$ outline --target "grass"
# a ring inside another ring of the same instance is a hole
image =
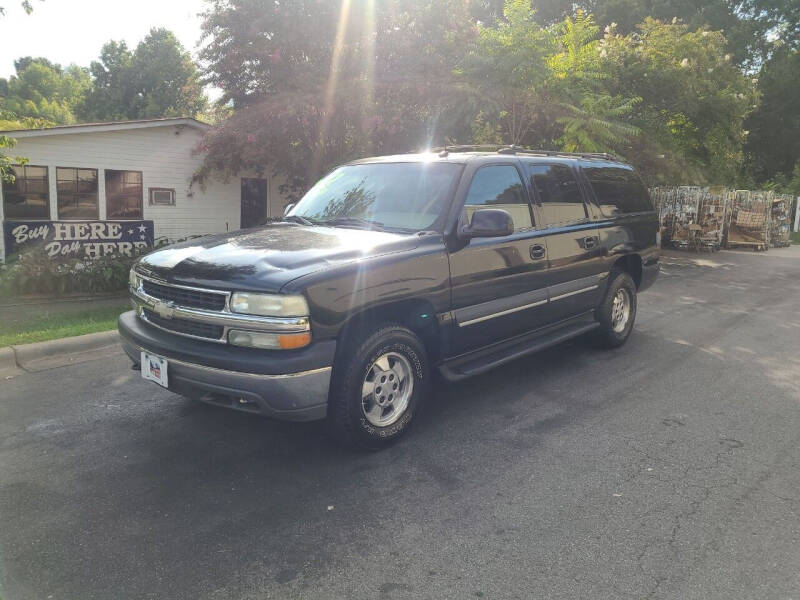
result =
[[[0,322],[0,347],[44,341],[115,329],[118,315],[129,309],[130,305],[126,300],[120,300],[119,305],[105,306],[89,310],[72,312],[65,314],[48,314],[24,317],[17,321],[9,322]]]
[[[790,238],[793,244],[800,244],[800,232],[794,232],[790,233]]]

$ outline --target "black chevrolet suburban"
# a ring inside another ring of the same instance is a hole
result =
[[[404,433],[425,401],[435,370],[447,381],[457,381],[587,332],[608,347],[621,346],[631,333],[637,309],[637,293],[652,285],[659,271],[658,221],[645,186],[632,168],[606,155],[531,151],[510,146],[487,151],[458,147],[425,153],[371,158],[342,165],[323,178],[295,205],[288,207],[283,220],[252,229],[195,239],[150,253],[139,260],[130,273],[130,290],[135,310],[119,316],[119,329],[124,349],[145,377],[177,393],[211,403],[288,420],[326,419],[332,434],[348,444],[376,450]]]

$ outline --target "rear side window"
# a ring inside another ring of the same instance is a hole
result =
[[[511,216],[516,230],[531,228],[532,222],[529,204],[525,192],[522,181],[516,168],[510,165],[492,165],[480,168],[473,177],[467,196],[464,209],[467,220],[470,220],[475,210],[482,208],[494,208],[506,210]]]
[[[583,170],[593,190],[598,203],[604,215],[611,216],[627,213],[646,211],[652,210],[648,192],[646,188],[634,171],[619,167],[584,166]]]
[[[527,168],[531,183],[541,203],[541,208],[545,225],[551,225],[582,220],[587,217],[586,211],[578,183],[571,168],[563,164],[528,164]]]

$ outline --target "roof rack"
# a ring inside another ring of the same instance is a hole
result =
[[[547,150],[537,150],[514,145],[479,144],[475,145],[451,145],[433,148],[429,151],[445,156],[451,152],[476,151],[494,151],[501,154],[526,154],[546,156],[557,156],[587,158],[593,158],[618,161],[620,159],[615,155],[608,153],[570,152]]]

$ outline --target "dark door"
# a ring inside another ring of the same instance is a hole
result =
[[[605,281],[605,263],[596,225],[591,219],[575,170],[569,163],[531,161],[524,163],[535,198],[540,233],[544,234],[547,244],[549,261],[547,277],[550,303],[548,310],[551,319],[555,321],[573,316],[592,309],[599,303]]]
[[[462,221],[468,221],[475,210],[482,208],[501,208],[511,213],[515,228],[513,235],[497,238],[474,238],[466,245],[451,252],[450,257],[453,314],[455,319],[451,352],[458,354],[520,334],[543,324],[545,318],[540,311],[548,304],[545,275],[547,266],[547,250],[545,241],[532,239],[535,230],[527,191],[515,163],[483,165],[474,173],[464,200]]]
[[[267,180],[258,178],[241,178],[241,228],[248,228],[263,224],[267,216]]]

